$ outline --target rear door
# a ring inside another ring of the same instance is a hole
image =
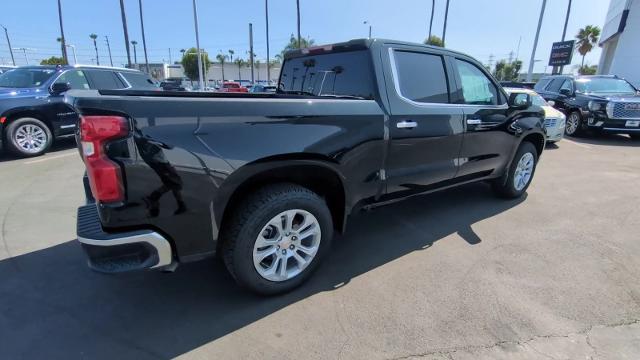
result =
[[[467,58],[457,58],[452,58],[452,64],[455,68],[456,82],[460,86],[455,93],[455,101],[461,104],[464,110],[464,140],[460,157],[460,167],[457,174],[460,180],[477,178],[486,176],[503,167],[509,161],[508,156],[513,146],[514,138],[509,132],[508,125],[508,106],[506,96],[492,78],[480,64]]]
[[[391,115],[388,122],[389,146],[386,164],[387,193],[391,196],[403,196],[421,192],[437,187],[455,176],[463,137],[463,112],[460,106],[452,103],[450,90],[453,86],[452,70],[446,59],[446,55],[436,49],[403,45],[391,45],[383,50],[383,60],[388,68],[385,74],[392,74],[392,80],[394,91],[389,91],[388,95]]]

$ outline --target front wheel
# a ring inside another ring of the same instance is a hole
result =
[[[493,181],[492,186],[497,195],[507,198],[516,198],[522,196],[526,191],[533,177],[537,163],[538,157],[536,148],[531,142],[525,141],[520,145],[512,163],[507,172],[506,177],[502,177]]]
[[[574,111],[569,114],[566,120],[565,130],[565,134],[569,136],[578,136],[582,134],[583,130],[582,117],[578,111]]]
[[[52,142],[52,135],[47,125],[38,119],[25,117],[17,119],[9,123],[6,130],[6,135],[8,147],[14,154],[24,157],[30,157],[42,155],[48,150]]]
[[[224,230],[223,237],[223,256],[226,267],[239,285],[259,294],[270,295],[289,291],[303,283],[318,265],[330,247],[333,234],[333,226],[331,214],[324,200],[312,191],[295,184],[278,184],[265,187],[247,197],[237,209]]]

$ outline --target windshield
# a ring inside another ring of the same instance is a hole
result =
[[[46,82],[55,74],[56,70],[54,69],[34,69],[24,68],[22,69],[16,69],[8,71],[0,75],[0,87],[11,88],[29,88],[42,86]]]
[[[625,80],[612,78],[586,78],[575,80],[576,91],[582,93],[599,93],[606,94],[635,93],[635,89],[627,82]]]

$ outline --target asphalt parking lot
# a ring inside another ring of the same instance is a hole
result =
[[[0,359],[29,359],[150,359],[179,357],[201,359],[389,359],[412,358],[439,359],[589,359],[640,359],[640,154],[640,143],[623,136],[565,140],[546,149],[526,198],[514,201],[496,200],[484,183],[471,185],[398,203],[352,218],[348,232],[335,240],[333,252],[309,283],[284,297],[260,298],[239,290],[217,260],[181,265],[174,274],[152,272],[107,276],[90,272],[75,236],[75,210],[84,198],[81,182],[83,166],[72,144],[62,144],[46,156],[33,159],[0,158]]]

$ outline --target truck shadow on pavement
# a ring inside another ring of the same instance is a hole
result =
[[[482,241],[470,228],[474,223],[503,212],[521,203],[525,199],[505,200],[494,198],[487,184],[471,184],[459,188],[411,199],[352,217],[346,235],[335,237],[331,254],[310,280],[292,293],[270,298],[259,297],[239,289],[225,270],[221,261],[211,260],[181,265],[174,274],[144,272],[111,276],[93,273],[86,266],[80,245],[74,240],[52,247],[0,261],[0,358],[31,358],[66,359],[72,358],[111,359],[142,359],[173,358],[220,338],[310,296],[348,285],[351,279],[415,251],[424,251],[439,240],[455,232],[471,246]],[[264,336],[278,336],[276,327],[273,332]]]

